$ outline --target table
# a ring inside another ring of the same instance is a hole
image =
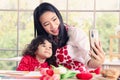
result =
[[[41,75],[39,71],[30,71],[32,72],[26,71],[18,71],[4,70],[0,70],[0,80],[2,79],[3,80],[9,80],[10,79],[15,80],[19,80],[17,79],[22,80],[27,80],[25,79],[30,80],[39,80],[39,78]]]
[[[41,80],[39,78],[41,75],[39,71],[31,71],[31,72],[28,72],[28,71],[11,71],[11,70],[0,70],[0,80]],[[108,79],[102,77],[101,75],[96,75],[96,74],[93,74],[93,78],[91,80],[108,80]],[[75,78],[72,78],[72,79],[67,79],[67,80],[79,80]],[[80,79],[79,79],[80,80]],[[119,80],[120,80],[120,79]]]

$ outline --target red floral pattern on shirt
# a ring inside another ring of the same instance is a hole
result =
[[[37,59],[28,55],[25,56],[24,55],[20,62],[16,70],[19,71],[34,71],[34,70],[36,66],[39,67],[40,66],[42,68],[50,68],[50,67],[46,62],[44,63],[39,63]]]
[[[83,64],[83,63],[77,61],[71,58],[69,54],[68,55],[68,51],[67,46],[63,46],[65,47],[59,48],[56,50],[57,64],[59,65],[63,65],[67,68],[73,70],[80,70],[78,71],[83,72],[87,71],[84,65]]]

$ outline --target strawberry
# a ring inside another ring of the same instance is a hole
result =
[[[48,69],[47,71],[46,69],[46,74],[50,75],[48,76],[53,76],[54,72],[52,69]]]
[[[81,73],[77,73],[76,76],[78,79],[83,79],[88,80],[92,78],[93,77],[91,73],[87,73],[83,72]]]
[[[99,74],[100,74],[100,72],[101,68],[99,66],[98,68],[94,70],[94,73]]]
[[[46,76],[48,75],[44,75],[40,77],[40,80],[50,80],[50,77]]]
[[[46,76],[47,75],[42,75],[40,78],[40,80],[44,80],[44,79]]]
[[[94,70],[91,70],[88,72],[93,73],[94,73]]]

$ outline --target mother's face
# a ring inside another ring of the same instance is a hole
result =
[[[41,17],[40,16],[39,20],[41,23],[46,32],[55,36],[57,36],[59,33],[59,29],[60,21],[56,14],[56,13],[50,11],[46,11],[48,12],[43,13]]]

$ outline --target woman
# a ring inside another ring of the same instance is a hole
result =
[[[54,46],[56,54],[56,59],[58,66],[59,64],[63,65],[69,69],[78,70],[79,68],[79,71],[84,64],[88,67],[92,68],[96,68],[102,65],[104,61],[105,56],[104,55],[104,51],[102,49],[101,45],[97,43],[94,44],[97,46],[92,46],[92,47],[96,52],[97,53],[96,55],[93,51],[89,51],[89,43],[88,39],[86,35],[81,29],[73,27],[68,26],[63,23],[63,20],[61,15],[57,8],[52,5],[53,4],[47,3],[41,3],[34,11],[34,27],[35,37],[39,35],[42,35],[51,37],[54,41],[55,46]]]

